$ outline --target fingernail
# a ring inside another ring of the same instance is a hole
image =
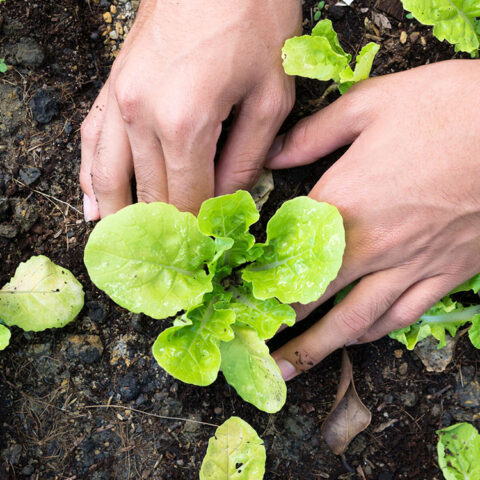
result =
[[[281,372],[282,376],[285,381],[287,381],[291,379],[297,375],[298,373],[295,367],[291,363],[284,359],[279,359],[278,361],[277,359],[277,364]]]
[[[357,344],[358,344],[358,339],[356,340],[354,340],[346,344],[347,347],[350,346]]]
[[[92,207],[92,203],[89,197],[85,194],[84,193],[83,204],[83,210],[85,221],[88,222],[93,218]]]
[[[285,135],[279,135],[274,141],[268,153],[267,154],[267,160],[271,160],[279,154],[283,148],[284,143],[285,139]]]

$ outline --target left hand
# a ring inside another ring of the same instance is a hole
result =
[[[308,330],[273,353],[285,379],[289,379],[319,362],[333,351],[347,344],[368,342],[413,323],[437,301],[458,285],[480,271],[480,124],[477,119],[480,108],[480,60],[453,60],[361,82],[328,107],[302,121],[274,145],[269,163],[270,168],[289,168],[310,163],[344,145],[352,143],[346,153],[324,174],[310,193],[310,197],[336,205],[343,217],[346,233],[346,248],[343,265],[337,278],[318,302],[298,309],[298,319],[302,319],[316,307],[355,280],[361,279],[345,299]]]

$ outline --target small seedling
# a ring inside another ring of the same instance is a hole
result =
[[[84,293],[81,285],[70,271],[55,264],[45,256],[41,255],[32,257],[26,262],[19,265],[13,278],[0,291],[0,350],[6,348],[10,339],[10,332],[7,326],[16,326],[26,331],[42,331],[48,328],[61,328],[76,318],[84,303]]]
[[[266,243],[256,243],[248,228],[260,218],[249,192],[239,191],[234,194],[210,199],[204,202],[197,218],[190,213],[179,212],[174,206],[159,202],[148,204],[140,203],[129,206],[99,222],[90,236],[85,251],[85,263],[92,281],[120,305],[136,313],[143,313],[157,319],[176,317],[172,326],[162,332],[153,345],[153,354],[159,364],[170,374],[187,383],[206,386],[214,382],[221,368],[226,379],[244,400],[269,413],[277,412],[286,401],[286,385],[265,343],[282,324],[291,325],[295,322],[295,312],[287,303],[297,302],[308,303],[317,300],[336,276],[341,265],[345,243],[342,219],[335,207],[306,197],[299,197],[284,203],[268,222]]]
[[[326,19],[319,22],[314,28],[311,35],[305,35],[288,39],[282,50],[284,71],[289,75],[296,75],[324,81],[333,80],[338,86],[340,93],[344,93],[356,83],[367,78],[371,70],[373,61],[379,49],[379,45],[371,42],[364,46],[356,58],[356,63],[354,71],[349,64],[353,57],[344,51],[340,44],[336,33],[330,20]]]
[[[5,73],[8,69],[8,67],[5,62],[4,58],[0,58],[0,73]],[[1,1],[3,0],[0,0]]]
[[[325,5],[325,1],[321,0],[317,5],[315,9],[314,18],[315,21],[319,21],[319,20],[321,17],[322,11]]]

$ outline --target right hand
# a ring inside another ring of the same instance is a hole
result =
[[[256,181],[272,141],[294,102],[294,79],[282,72],[281,49],[285,39],[299,33],[302,15],[300,0],[245,0],[233,3],[222,0],[143,0],[135,23],[94,105],[82,125],[82,158],[80,181],[85,197],[84,211],[87,220],[94,220],[113,213],[132,202],[130,179],[135,174],[138,201],[163,201],[175,204],[179,209],[196,212],[202,201],[214,195],[219,195],[250,187]],[[235,106],[235,120],[216,167],[214,163],[217,142],[224,121]]]

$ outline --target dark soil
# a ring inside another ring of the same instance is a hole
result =
[[[460,421],[471,421],[480,426],[479,354],[464,337],[457,343],[455,359],[443,374],[427,373],[417,356],[389,338],[351,350],[358,392],[373,414],[373,424],[353,441],[343,462],[329,451],[321,438],[320,426],[332,404],[339,376],[340,354],[333,355],[316,368],[288,384],[288,401],[281,413],[268,415],[243,402],[221,377],[209,388],[193,387],[176,381],[157,366],[151,355],[151,344],[167,323],[128,313],[113,303],[90,283],[82,262],[83,250],[92,226],[83,222],[81,195],[77,180],[80,160],[79,127],[107,74],[119,42],[102,35],[106,28],[102,15],[110,6],[109,0],[78,2],[71,0],[8,0],[0,4],[0,57],[13,67],[0,77],[0,286],[7,282],[20,262],[41,253],[71,270],[85,286],[86,304],[78,319],[63,329],[33,334],[12,328],[12,344],[0,354],[0,479],[194,479],[198,473],[213,426],[184,420],[188,419],[218,425],[233,414],[248,420],[266,442],[268,458],[266,479],[442,479],[436,464],[436,429]],[[382,44],[372,74],[386,74],[458,56],[451,47],[432,38],[431,29],[406,18],[397,7],[390,10],[391,30],[372,26],[373,13],[382,13],[382,5],[396,2],[355,1],[351,8],[338,8],[330,0],[324,15],[332,19],[346,50],[356,52],[371,38]],[[263,213],[267,218],[284,199],[307,193],[321,175],[343,152],[338,152],[309,167],[275,173],[276,187]],[[325,83],[299,80],[297,104],[285,128],[324,105]],[[304,5],[305,31],[311,30],[314,1],[307,0]],[[312,319],[319,318],[330,305],[325,305]],[[277,343],[296,333],[284,332]],[[399,41],[402,31],[407,33],[405,44]],[[158,415],[178,418],[161,420]]]

